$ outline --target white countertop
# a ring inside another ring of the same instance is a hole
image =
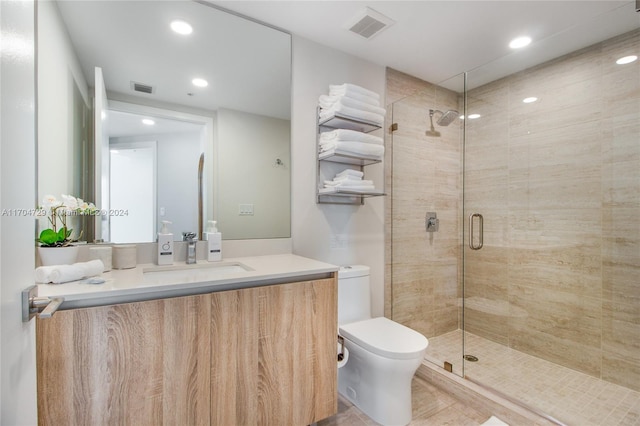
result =
[[[135,268],[105,272],[99,277],[106,281],[101,284],[90,284],[83,280],[60,284],[38,284],[38,297],[64,297],[64,302],[60,309],[68,309],[182,296],[220,291],[323,278],[339,270],[338,266],[291,254],[230,258],[226,258],[219,262],[198,261],[196,265],[187,265],[183,262],[175,262],[170,266],[160,266],[152,264],[140,264]],[[163,271],[173,271],[165,277],[155,271]],[[235,265],[243,268],[227,268]],[[184,271],[183,275],[175,270]],[[154,271],[152,274],[144,273]]]

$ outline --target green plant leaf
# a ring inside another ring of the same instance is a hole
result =
[[[46,245],[51,245],[55,244],[58,240],[58,234],[51,229],[46,229],[41,232],[39,239],[40,242]]]

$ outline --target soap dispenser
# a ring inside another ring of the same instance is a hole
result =
[[[174,251],[174,247],[173,234],[170,232],[168,226],[172,223],[169,221],[162,221],[162,227],[161,231],[157,234],[157,265],[169,265],[173,264]]]
[[[207,229],[205,233],[205,238],[207,242],[207,261],[218,261],[222,260],[221,245],[221,233],[217,229],[217,222],[209,219]]]

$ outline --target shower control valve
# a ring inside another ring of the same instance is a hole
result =
[[[425,224],[426,232],[437,232],[439,229],[439,219],[437,219],[437,213],[435,212],[427,212],[426,215],[425,220]]]

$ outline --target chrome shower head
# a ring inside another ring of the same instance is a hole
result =
[[[424,133],[428,136],[436,137],[440,137],[441,136],[440,132],[436,131],[434,127],[433,120],[433,116],[436,111],[437,110],[430,109],[429,111],[430,125],[430,130],[428,130]]]
[[[447,126],[452,123],[455,119],[459,117],[459,112],[455,110],[447,110],[446,112],[442,113],[441,117],[438,119],[436,123],[441,126]]]
[[[440,126],[447,126],[452,123],[455,119],[459,117],[459,112],[455,110],[448,110],[444,113],[439,110],[429,109],[430,129],[426,133],[427,136],[438,137],[442,136],[440,132],[435,130],[433,122],[433,117],[436,113],[440,113],[440,118],[435,122]]]

